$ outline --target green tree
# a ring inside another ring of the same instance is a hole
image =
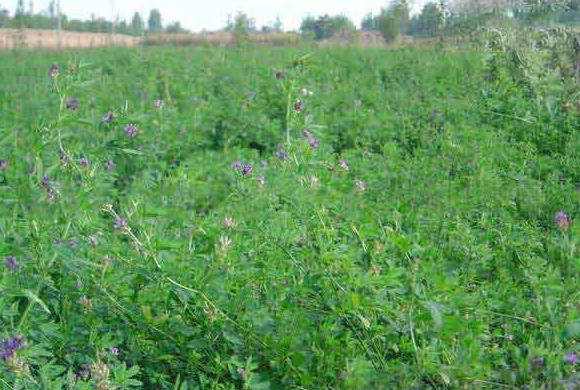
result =
[[[136,36],[140,36],[143,35],[144,29],[144,22],[139,12],[135,12],[132,19],[130,29],[132,34]]]
[[[171,23],[165,28],[165,32],[171,34],[182,33],[187,31],[186,29],[182,27],[180,22],[176,21],[176,22]]]
[[[242,12],[238,12],[232,20],[229,16],[228,24],[225,29],[233,32],[234,40],[237,44],[239,44],[247,41],[249,37],[249,33],[256,30],[255,20],[248,15]]]
[[[377,23],[377,19],[372,13],[368,13],[363,19],[361,23],[361,29],[364,31],[373,31],[378,29]]]
[[[434,36],[438,34],[438,32],[442,30],[444,26],[444,14],[438,3],[428,3],[423,8],[421,13],[413,18],[412,19],[409,26],[409,35],[421,35]]]
[[[148,31],[151,33],[155,33],[159,32],[163,30],[162,19],[162,17],[160,11],[156,9],[152,9],[150,13],[148,21]]]
[[[328,39],[336,35],[348,36],[355,32],[356,28],[350,19],[344,15],[332,16],[327,14],[316,18],[310,16],[304,19],[303,19],[300,30],[303,34],[311,36],[318,40]]]
[[[23,28],[25,27],[26,17],[26,13],[24,4],[24,0],[18,0],[14,18],[16,24],[18,28]]]
[[[383,9],[377,19],[377,27],[387,42],[393,42],[400,36],[406,33],[409,25],[410,17],[410,8],[407,0],[396,0],[388,7]]]

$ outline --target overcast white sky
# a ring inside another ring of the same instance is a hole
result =
[[[211,30],[222,28],[226,24],[228,14],[243,10],[254,18],[259,26],[273,22],[278,14],[286,30],[298,29],[303,17],[310,14],[315,16],[326,13],[333,14],[346,14],[358,25],[365,14],[369,12],[379,12],[381,7],[389,3],[389,0],[247,0],[207,0],[203,1],[195,0],[61,0],[62,11],[70,17],[86,19],[93,13],[97,16],[101,16],[111,19],[113,14],[112,2],[116,13],[123,19],[129,20],[135,11],[139,11],[146,20],[150,10],[157,7],[162,13],[164,25],[174,21],[180,21],[184,27],[196,31],[204,29]],[[47,9],[50,0],[33,0],[35,12]],[[13,14],[17,0],[0,0],[1,5],[10,9]],[[419,8],[429,0],[414,0],[414,8]],[[28,7],[30,0],[24,0]]]

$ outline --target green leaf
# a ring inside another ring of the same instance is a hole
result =
[[[47,305],[33,292],[29,290],[25,290],[24,292],[25,296],[29,298],[32,301],[40,305],[43,310],[48,314],[50,314],[51,313]]]
[[[134,155],[138,155],[142,156],[145,154],[142,152],[137,150],[126,148],[121,148],[120,150],[125,153],[127,154]]]
[[[443,324],[443,320],[441,312],[438,304],[430,301],[426,301],[422,303],[429,311],[433,320],[434,324],[437,329],[441,328]]]

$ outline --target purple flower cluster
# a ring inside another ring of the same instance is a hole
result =
[[[281,160],[286,160],[288,157],[288,155],[286,151],[280,146],[278,146],[276,151],[275,153],[276,157],[277,157]]]
[[[244,164],[241,171],[244,176],[252,173],[252,166],[249,164]]]
[[[318,142],[308,130],[304,129],[302,132],[302,136],[307,139],[311,148],[316,149],[318,146]]]
[[[155,108],[159,109],[163,107],[164,105],[164,101],[159,99],[156,100],[155,99],[153,103]]]
[[[357,180],[356,183],[356,187],[362,192],[364,192],[366,190],[366,186],[365,182],[361,180]]]
[[[113,112],[109,111],[101,118],[101,122],[104,123],[109,123],[113,120],[114,116]]]
[[[118,348],[113,346],[108,349],[109,353],[115,356],[118,356],[119,352]]]
[[[572,351],[572,352],[567,353],[564,358],[564,361],[569,364],[573,365],[577,364],[580,359],[577,353]]]
[[[105,169],[107,170],[111,170],[115,169],[116,165],[111,159],[107,159],[104,164]]]
[[[249,175],[252,173],[253,169],[251,165],[246,163],[242,163],[239,161],[235,161],[231,164],[231,168],[239,172],[244,176]]]
[[[89,168],[90,164],[88,159],[85,157],[83,157],[79,159],[79,164],[86,168]]]
[[[70,98],[72,99],[68,99],[65,104],[66,108],[70,110],[77,110],[79,107],[79,100],[75,98]]]
[[[50,177],[46,174],[42,176],[40,185],[46,190],[48,199],[51,200],[56,196],[56,190],[54,189],[50,180]]]
[[[345,160],[341,158],[338,163],[341,168],[345,170],[349,170],[349,167]]]
[[[8,162],[4,159],[0,159],[0,169],[6,169],[8,164],[6,163]]]
[[[11,255],[4,257],[4,262],[7,268],[12,270],[16,268],[18,266],[18,262],[16,257],[12,255]]]
[[[127,135],[131,137],[135,137],[138,134],[139,130],[136,125],[130,124],[128,124],[124,126],[124,130]]]
[[[59,71],[58,66],[56,63],[53,63],[50,68],[49,67],[48,74],[49,76],[54,78],[54,77],[58,76]]]
[[[114,229],[126,229],[128,225],[126,220],[122,218],[118,217],[116,218],[115,219],[113,225]]]
[[[23,337],[16,336],[12,336],[2,342],[2,346],[0,349],[0,357],[2,357],[4,361],[8,361],[10,359],[14,356],[15,352],[21,349],[25,346],[25,342]]]
[[[569,223],[568,216],[562,211],[560,211],[556,213],[554,218],[555,222],[560,230],[565,231],[568,229]]]
[[[303,107],[303,105],[302,101],[298,99],[298,100],[295,101],[294,105],[294,109],[297,113],[298,112],[302,111]]]

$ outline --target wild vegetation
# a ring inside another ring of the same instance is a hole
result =
[[[531,28],[548,14],[531,7],[517,17],[528,21],[528,28],[506,29],[487,25],[491,13],[481,17],[470,45],[454,46],[443,40],[435,47],[381,49],[254,46],[120,49],[56,52],[0,52],[0,240],[0,390],[9,389],[273,389],[580,389],[580,297],[576,281],[579,277],[580,153],[579,119],[580,35],[571,28]]]
[[[0,389],[193,389],[562,388],[576,388],[580,310],[576,280],[580,271],[578,260],[579,169],[576,37],[555,34],[530,40],[530,51],[499,34],[486,40],[488,50],[425,48],[386,52],[378,49],[244,48],[166,48],[54,53],[0,53],[3,76],[0,130],[0,254],[3,259],[0,288]]]

